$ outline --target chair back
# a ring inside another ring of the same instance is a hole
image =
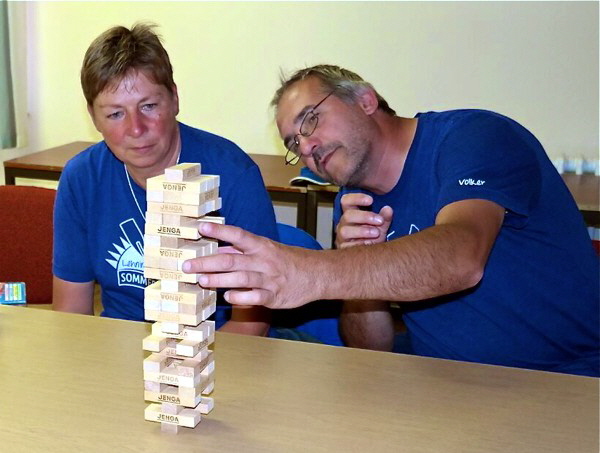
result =
[[[34,187],[9,185],[0,187],[0,282],[25,282],[26,287],[27,304],[52,303],[52,258],[53,236],[53,212],[56,190]]]
[[[296,246],[316,250],[321,250],[322,248],[319,242],[310,234],[303,230],[293,226],[281,223],[277,223],[277,228],[279,236],[279,242],[288,245]]]
[[[294,309],[287,310],[275,310],[273,314],[272,326],[275,327],[295,329],[326,344],[340,346],[344,345],[339,334],[339,317],[341,310],[341,301],[331,301],[319,300]],[[317,240],[304,230],[286,224],[278,223],[279,243],[316,250],[322,250],[321,246]]]

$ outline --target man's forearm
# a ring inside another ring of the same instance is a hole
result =
[[[342,338],[347,346],[359,348],[383,351],[391,351],[393,346],[394,336],[394,329],[393,320],[389,310],[389,303],[381,301],[346,300],[340,318],[340,329]]]
[[[316,252],[305,266],[315,277],[314,281],[322,284],[315,290],[321,299],[353,299],[399,301],[416,301],[459,291],[475,285],[482,276],[483,266],[470,259],[469,251],[464,248],[470,237],[457,227],[442,225],[390,242],[365,246],[360,246],[339,250]]]

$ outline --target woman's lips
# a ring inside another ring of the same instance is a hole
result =
[[[151,150],[153,146],[151,145],[148,145],[144,146],[138,146],[130,148],[135,152],[140,153],[145,153]]]

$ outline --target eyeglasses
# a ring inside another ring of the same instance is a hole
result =
[[[318,122],[318,117],[319,113],[315,113],[315,110],[328,98],[337,90],[334,89],[312,108],[306,113],[300,125],[299,133],[294,136],[291,144],[287,147],[287,151],[285,157],[285,165],[296,165],[300,159],[299,144],[300,146],[300,136],[307,137],[311,136],[317,128]]]

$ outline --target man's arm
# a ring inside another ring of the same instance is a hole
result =
[[[270,323],[270,310],[264,307],[257,306],[255,307],[249,307],[233,306],[230,320],[225,323],[219,330],[221,332],[235,333],[244,335],[265,336],[268,334]]]
[[[359,348],[386,351],[392,351],[394,338],[394,325],[388,301],[363,300],[345,300],[340,317],[340,335],[347,346]],[[336,229],[336,248],[341,249],[361,245],[368,245],[385,242],[388,229],[393,218],[393,211],[391,207],[385,205],[378,214],[365,209],[372,205],[373,199],[368,195],[360,193],[350,193],[342,196],[340,205],[343,213]]]
[[[77,283],[65,281],[55,276],[53,278],[53,299],[52,306],[53,310],[75,313],[94,315],[93,303],[94,293],[94,282]]]
[[[183,271],[200,273],[199,280],[203,287],[240,288],[226,292],[225,297],[231,304],[264,305],[274,308],[293,308],[313,300],[326,299],[367,299],[397,301],[415,301],[452,293],[472,287],[481,279],[487,259],[503,221],[504,208],[490,201],[476,199],[455,202],[444,207],[438,214],[435,225],[418,233],[384,243],[337,250],[314,251],[284,246],[234,227],[201,222],[199,228],[202,235],[230,242],[241,254],[223,253],[187,261]]]
[[[391,351],[393,347],[394,337],[394,325],[389,306],[389,302],[385,301],[361,300],[345,300],[340,318],[340,330],[341,336],[345,344],[351,347],[383,351]]]

